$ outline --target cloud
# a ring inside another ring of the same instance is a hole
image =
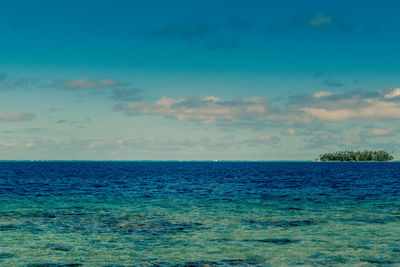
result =
[[[370,136],[381,136],[388,135],[393,132],[391,131],[393,130],[392,127],[387,127],[389,128],[380,129],[382,128],[375,128],[370,131],[367,135]]]
[[[310,115],[321,120],[330,121],[341,121],[357,119],[358,120],[385,120],[400,119],[400,98],[394,97],[396,94],[396,89],[387,89],[383,91],[373,91],[369,92],[355,91],[348,93],[336,94],[331,96],[308,102],[306,107],[299,108]]]
[[[56,121],[56,124],[82,124],[90,122],[92,120],[89,118],[85,118],[87,119],[77,120],[72,120],[60,119]]]
[[[71,90],[80,89],[90,89],[109,88],[121,86],[126,84],[123,84],[110,79],[105,78],[97,82],[88,77],[84,77],[84,78],[76,80],[67,81],[63,82],[59,81],[55,81],[53,84],[54,87],[59,87],[65,89]]]
[[[329,96],[333,96],[331,95],[335,94],[329,91],[320,91],[318,92],[313,94],[314,97],[317,98],[321,98]]]
[[[300,111],[303,116],[308,117],[312,120],[318,120],[326,122],[337,122],[351,120],[395,120],[400,119],[400,98],[390,96],[396,96],[396,89],[387,89],[383,90],[371,91],[364,92],[361,90],[356,90],[342,93],[326,91],[322,91],[309,95],[303,95],[291,97],[288,108],[286,106],[286,111],[290,110],[295,111]]]
[[[385,98],[390,98],[388,99],[399,97],[400,95],[400,88],[396,88],[392,89],[389,89],[389,91],[386,90],[382,91],[383,94]]]
[[[338,101],[334,101],[325,104],[329,107],[303,107],[299,109],[311,117],[322,121],[331,122],[336,122],[350,120],[379,120],[400,119],[400,102],[388,102],[377,99],[364,99],[357,97],[353,99]],[[353,102],[354,107],[349,106]],[[322,102],[317,105],[322,106]]]
[[[327,16],[322,14],[315,14],[308,23],[310,27],[320,28],[323,27],[329,27],[331,26],[333,22],[332,23],[332,18],[331,16]]]
[[[323,81],[322,84],[326,86],[333,87],[340,87],[344,86],[344,83],[338,80],[328,80],[330,79]]]
[[[306,17],[294,17],[296,16],[282,18],[277,22],[270,27],[270,31],[276,32],[280,31],[297,30],[308,30],[329,31],[338,30],[342,32],[346,32],[350,31],[352,27],[343,23],[339,21],[335,18],[331,16],[321,13],[314,13],[316,14]]]
[[[219,120],[243,119],[247,118],[256,119],[263,119],[262,118],[266,112],[266,100],[262,98],[236,99],[229,101],[222,100],[213,96],[209,96],[201,99],[196,97],[174,99],[169,97],[162,97],[154,103],[150,103],[137,101],[131,102],[127,104],[119,104],[114,107],[114,111],[122,110],[128,115],[160,115],[173,118],[181,121],[186,120],[191,120],[200,121],[204,123],[213,123]]]
[[[333,123],[354,120],[400,120],[400,97],[390,97],[396,95],[397,89],[364,92],[359,90],[342,93],[326,91],[321,91],[311,94],[291,97],[288,104],[277,107],[270,103],[264,98],[257,97],[244,99],[239,98],[231,100],[225,100],[212,96],[201,98],[196,97],[180,98],[173,98],[164,96],[154,102],[134,101],[127,103],[120,103],[114,106],[113,111],[123,111],[127,115],[155,115],[167,117],[181,121],[198,121],[204,123],[215,123],[226,128],[232,127],[261,129],[270,123],[285,125],[302,125],[314,122]]]
[[[302,111],[306,114],[310,116],[323,121],[330,122],[342,121],[350,119],[354,117],[356,117],[357,113],[353,111],[349,110],[328,110],[321,108],[313,108],[306,107],[299,109]]]
[[[25,146],[28,148],[36,146],[36,143],[32,142],[28,142],[24,144],[26,145]]]
[[[285,130],[285,134],[288,135],[296,135],[296,130],[293,128],[288,128]]]
[[[264,141],[269,140],[273,137],[272,136],[268,134],[263,134],[265,135],[260,135],[258,138],[259,141]]]
[[[31,113],[18,113],[13,115],[6,113],[0,113],[0,121],[3,122],[15,122],[26,121],[30,121],[34,119],[36,115]]]
[[[15,136],[15,134],[20,134],[20,133],[32,135],[41,134],[49,129],[47,128],[34,127],[31,127],[27,128],[20,128],[12,130],[2,130],[1,132],[5,133],[10,134],[13,136]]]
[[[19,78],[10,78],[8,74],[6,73],[0,73],[0,90],[5,90],[24,89],[28,89],[39,84],[39,80],[34,78],[23,78],[25,77]]]

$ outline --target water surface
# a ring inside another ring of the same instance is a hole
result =
[[[221,266],[332,265],[400,265],[400,170],[400,163],[342,163],[274,162],[263,163],[247,162],[0,162],[0,265],[9,266]]]

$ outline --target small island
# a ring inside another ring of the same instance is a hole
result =
[[[331,153],[327,153],[320,155],[319,161],[373,161],[377,161],[382,162],[391,161],[395,158],[392,155],[387,152],[383,150],[377,151],[370,151],[364,150],[366,151],[342,151]]]

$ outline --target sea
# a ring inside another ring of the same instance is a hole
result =
[[[0,162],[0,266],[28,266],[32,267],[59,266],[345,266],[400,266],[400,162],[156,162],[51,162]]]

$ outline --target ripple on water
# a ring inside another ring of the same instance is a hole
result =
[[[286,227],[306,226],[310,226],[319,224],[321,222],[319,222],[312,220],[272,220],[264,221],[250,220],[246,220],[248,223],[253,224],[260,226],[267,226]]]
[[[20,227],[18,225],[14,225],[10,224],[11,225],[0,225],[0,231],[7,231],[18,230]]]
[[[59,251],[68,252],[72,250],[71,248],[65,246],[54,244],[46,244],[48,245],[38,246],[32,246],[29,248],[35,249],[50,250]]]
[[[225,259],[221,261],[221,263],[230,265],[251,266],[262,264],[265,262],[253,259]]]
[[[127,233],[145,234],[160,235],[164,235],[173,234],[185,231],[189,231],[198,230],[202,228],[204,224],[193,222],[176,222],[153,220],[155,221],[139,221],[117,222],[116,224],[118,232]]]
[[[394,222],[398,222],[400,221],[400,217],[394,216],[389,216],[385,217],[378,218],[374,217],[370,217],[364,218],[366,217],[358,218],[354,218],[353,220],[360,222],[366,223],[368,224],[372,223],[377,224],[385,224]]]
[[[366,259],[362,259],[362,261],[373,264],[378,265],[389,265],[394,264],[399,262],[392,261],[394,260],[379,258],[368,258]]]
[[[215,261],[207,261],[203,260],[205,261],[192,261],[186,262],[182,264],[173,265],[173,266],[180,267],[200,267],[211,266],[215,266],[222,265],[219,262]],[[158,266],[166,266],[162,264]]]
[[[330,256],[325,254],[316,254],[312,256],[309,258],[316,259],[310,262],[311,265],[318,265],[329,266],[333,264],[345,264],[349,262],[350,258],[350,257],[343,256],[339,255]]]
[[[29,264],[25,266],[27,267],[75,267],[82,266],[82,264],[78,263],[41,263],[37,264]]]
[[[265,239],[246,239],[242,241],[249,242],[255,242],[270,243],[278,245],[284,245],[297,242],[298,241],[294,240],[283,238],[269,238]]]
[[[107,233],[164,235],[175,234],[180,232],[197,230],[205,228],[202,223],[194,222],[171,221],[165,220],[160,220],[160,218],[151,218],[140,216],[125,216],[119,217],[111,213],[96,215],[92,211],[82,212],[78,212],[61,210],[57,212],[34,212],[15,214],[1,214],[4,220],[14,219],[19,224],[0,224],[0,231],[26,230],[36,233],[42,231],[50,231],[63,234],[68,233],[79,233],[98,234]]]
[[[265,266],[265,262],[263,261],[256,260],[252,259],[222,259],[224,260],[216,261],[209,261],[205,260],[195,261],[190,261],[180,264],[175,264],[161,263],[153,265],[151,266],[164,266],[185,267],[200,267],[221,266],[257,266],[261,265]]]
[[[10,258],[15,257],[15,255],[8,253],[0,253],[0,263],[2,259],[6,259]]]

